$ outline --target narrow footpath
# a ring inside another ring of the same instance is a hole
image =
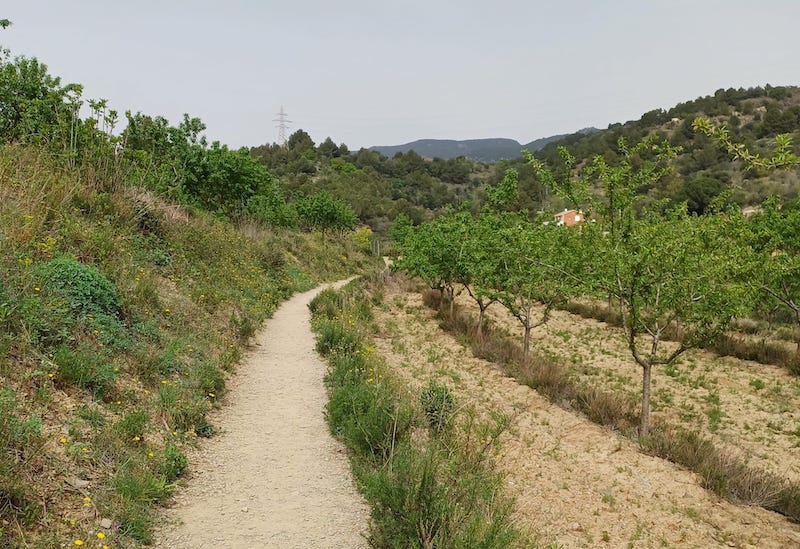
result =
[[[212,421],[222,433],[201,444],[201,449],[191,457],[188,485],[178,490],[175,504],[165,512],[165,521],[155,536],[155,547],[189,549],[292,548],[365,548],[369,509],[354,487],[344,447],[330,435],[323,415],[327,397],[323,384],[325,366],[315,352],[307,305],[321,288],[295,296],[284,303],[256,336],[254,347],[237,367],[237,374],[230,380],[226,406]]]

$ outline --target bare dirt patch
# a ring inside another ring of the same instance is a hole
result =
[[[165,513],[165,525],[155,536],[156,546],[185,549],[226,548],[356,548],[368,546],[365,538],[369,513],[367,506],[354,487],[344,447],[330,436],[324,418],[324,405],[327,399],[323,385],[324,365],[314,351],[314,339],[309,326],[307,304],[319,290],[297,295],[282,305],[257,336],[255,346],[238,367],[223,409],[212,422],[223,432],[205,443],[190,457],[190,476],[185,489],[179,490],[174,507]]]
[[[701,487],[696,475],[670,462],[639,453],[637,446],[619,434],[596,425],[581,416],[551,404],[533,390],[501,374],[493,364],[476,358],[452,337],[442,332],[431,311],[422,305],[418,295],[387,287],[383,307],[375,313],[381,331],[376,343],[378,353],[411,387],[422,388],[431,378],[449,385],[461,405],[471,405],[487,414],[498,413],[512,418],[496,458],[496,465],[507,474],[506,485],[517,498],[515,518],[519,525],[543,543],[556,542],[566,547],[800,547],[800,526],[764,509],[733,505]],[[609,363],[622,363],[616,376],[628,376],[632,381],[618,383],[635,392],[638,388],[638,372],[608,337],[593,344],[592,351]],[[553,354],[570,356],[575,350],[566,342],[552,347]],[[609,377],[604,363],[593,364],[597,378]],[[721,371],[715,386],[724,387]],[[741,390],[750,383],[739,381],[737,387]],[[720,389],[722,407],[728,403]],[[566,330],[559,324],[554,324],[553,330]],[[577,330],[592,331],[585,324]]]

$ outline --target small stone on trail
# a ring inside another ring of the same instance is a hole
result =
[[[247,513],[249,509],[247,508],[249,507],[244,507],[240,510],[244,513]]]
[[[104,529],[108,529],[112,527],[112,523],[111,519],[105,518],[103,518],[100,522],[101,527]]]

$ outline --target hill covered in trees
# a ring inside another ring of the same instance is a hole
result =
[[[565,147],[575,157],[578,164],[585,164],[598,154],[612,161],[619,158],[618,141],[622,138],[633,144],[652,135],[680,149],[671,163],[672,173],[657,185],[641,190],[651,203],[664,201],[670,204],[686,201],[691,212],[702,212],[721,193],[731,191],[730,200],[743,207],[760,205],[767,197],[774,195],[786,200],[796,199],[800,191],[798,172],[775,171],[771,172],[742,166],[740,161],[734,160],[712,140],[691,128],[695,117],[709,118],[714,124],[727,126],[733,140],[743,144],[753,151],[763,153],[773,146],[777,134],[791,134],[796,140],[800,135],[800,87],[761,87],[717,90],[714,94],[679,104],[667,110],[656,109],[643,114],[638,120],[610,125],[606,130],[584,135],[574,134],[546,145],[534,156],[552,165],[560,164],[558,147]],[[528,189],[541,189],[532,176],[527,179]]]
[[[404,214],[416,224],[434,217],[448,206],[465,207],[476,212],[485,201],[484,186],[500,183],[509,168],[518,172],[519,186],[518,206],[532,212],[559,209],[567,205],[544,186],[527,161],[521,157],[483,163],[468,157],[472,147],[487,142],[501,147],[509,146],[519,153],[523,146],[511,140],[476,140],[468,142],[427,140],[416,142],[424,151],[400,150],[387,157],[394,149],[376,148],[352,151],[344,144],[337,145],[329,138],[317,145],[305,131],[297,130],[286,146],[269,144],[251,148],[251,154],[266,166],[287,196],[324,191],[350,205],[360,220],[382,233],[399,214]],[[619,138],[633,144],[647,136],[662,138],[678,150],[671,163],[672,172],[656,184],[637,190],[645,196],[644,204],[661,203],[672,205],[686,201],[691,212],[702,212],[720,193],[729,192],[728,200],[745,207],[758,205],[773,194],[788,201],[797,197],[800,189],[797,172],[744,169],[708,137],[693,130],[692,121],[700,115],[730,128],[733,139],[758,152],[768,149],[777,134],[784,133],[800,136],[800,88],[766,86],[762,87],[717,90],[714,94],[679,104],[669,109],[656,109],[643,114],[638,120],[612,124],[604,130],[582,130],[573,134],[535,141],[525,146],[537,158],[555,167],[560,163],[559,147],[564,147],[574,156],[577,165],[586,165],[595,155],[603,155],[612,163],[619,159]]]
[[[462,140],[422,139],[400,145],[388,146],[375,146],[368,148],[389,157],[399,153],[407,153],[412,151],[424,157],[448,159],[462,156],[475,161],[489,163],[501,160],[519,158],[523,149],[532,152],[536,152],[549,143],[560,140],[570,134],[561,134],[537,139],[523,145],[514,139],[500,138]],[[595,128],[586,128],[576,133],[588,134],[598,130]]]

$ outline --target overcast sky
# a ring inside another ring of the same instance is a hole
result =
[[[399,144],[420,138],[459,139],[509,137],[524,143],[536,138],[640,118],[644,112],[713,93],[718,88],[800,84],[797,44],[800,4],[795,0],[617,0],[492,0],[328,0],[205,0],[69,1],[22,0],[0,4],[0,18],[12,19],[14,25],[0,34],[0,43],[16,54],[35,56],[65,81],[84,84],[86,98],[108,98],[112,108],[162,115],[176,123],[185,111],[208,125],[207,136],[236,147],[278,141],[274,118],[283,105],[291,122],[289,132],[302,128],[318,143],[328,136],[351,147]]]

